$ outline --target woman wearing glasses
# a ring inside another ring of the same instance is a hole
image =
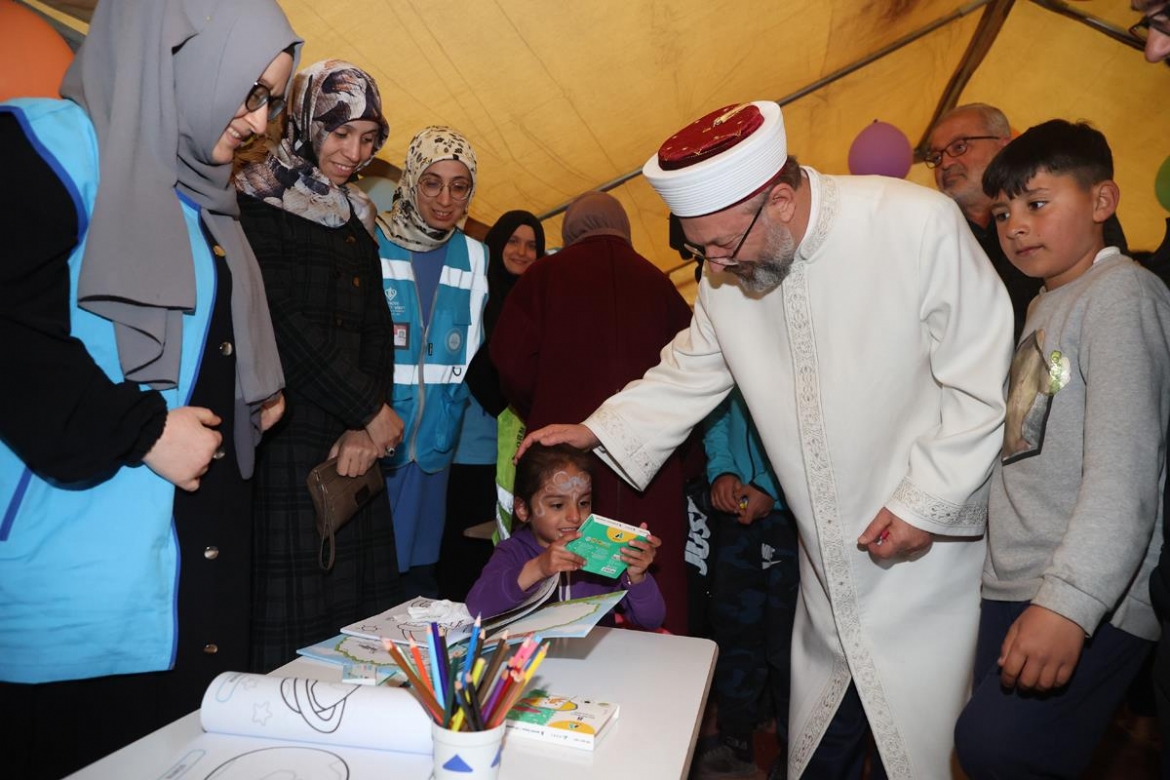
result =
[[[0,329],[5,376],[0,415],[0,519],[0,708],[20,716],[7,719],[5,773],[15,777],[60,777],[199,706],[204,689],[219,672],[242,669],[248,658],[251,509],[252,450],[262,430],[280,417],[283,376],[255,259],[238,222],[230,168],[235,148],[262,129],[287,87],[300,41],[272,0],[101,0],[89,32],[60,89],[66,100],[18,100],[0,107],[0,135],[8,173],[19,183],[0,194],[0,234],[9,239],[0,275]]]
[[[419,132],[411,142],[391,209],[379,216],[379,241],[385,297],[394,321],[394,408],[406,427],[403,444],[387,454],[387,486],[393,512],[399,569],[407,595],[437,596],[434,568],[439,556],[445,510],[448,475],[468,401],[467,367],[482,342],[482,317],[487,291],[487,247],[464,234],[457,226],[466,214],[475,189],[476,159],[468,140],[451,128],[431,126]]]
[[[377,86],[368,74],[348,62],[330,60],[317,63],[296,74],[283,135],[262,160],[245,165],[235,177],[243,225],[261,268],[287,383],[288,413],[258,453],[255,510],[252,669],[264,673],[288,661],[299,648],[333,636],[338,628],[399,603],[390,506],[384,494],[378,494],[337,532],[331,550],[322,544],[306,482],[310,469],[335,456],[340,476],[363,476],[385,452],[401,442],[402,426],[389,404],[394,362],[390,315],[384,303],[374,231],[376,210],[364,192],[349,183],[384,143],[389,132]]]

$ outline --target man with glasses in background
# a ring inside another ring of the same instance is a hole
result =
[[[1028,304],[1035,296],[1044,282],[1028,277],[1012,265],[1001,248],[995,226],[991,220],[991,199],[984,194],[982,184],[984,170],[998,152],[1010,141],[1011,131],[1007,118],[1000,109],[985,104],[975,103],[956,107],[943,115],[931,131],[924,162],[933,172],[937,188],[956,202],[966,218],[969,227],[1008,290],[1014,314],[1014,340],[1018,342],[1024,323]]]
[[[790,158],[780,107],[760,101],[718,109],[673,135],[643,167],[644,175],[680,220],[689,251],[707,260],[690,326],[661,351],[659,364],[604,403],[579,425],[550,425],[529,435],[523,445],[565,443],[592,449],[631,484],[643,489],[689,432],[738,385],[797,524],[800,538],[800,589],[792,645],[787,776],[829,780],[862,777],[871,731],[880,756],[871,756],[870,778],[949,778],[954,724],[969,693],[978,620],[988,477],[1002,441],[1003,387],[1011,350],[1010,301],[956,207],[937,193],[888,177],[827,176]]]

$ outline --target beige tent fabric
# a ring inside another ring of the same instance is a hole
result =
[[[1166,211],[1158,204],[1154,192],[1154,179],[1160,165],[1170,153],[1170,68],[1147,64],[1140,54],[1084,26],[1027,3],[1017,2],[993,47],[962,95],[962,102],[989,102],[1005,111],[1014,130],[1020,131],[1053,117],[1090,121],[1106,135],[1114,154],[1115,177],[1121,191],[1118,215],[1132,250],[1156,248],[1165,233]],[[1137,20],[1127,1],[1119,2],[1088,2],[1075,4],[1104,18],[1104,10],[1121,10],[1116,23],[1127,26]]]
[[[571,4],[510,0],[425,3],[415,0],[279,0],[305,41],[304,62],[336,56],[359,64],[379,81],[391,126],[391,137],[378,156],[400,167],[409,140],[420,127],[448,123],[465,133],[476,147],[481,172],[471,216],[489,226],[502,212],[519,207],[542,215],[578,195],[636,171],[666,137],[691,120],[721,105],[755,99],[783,99],[972,4],[961,0],[787,0],[736,3],[707,0],[592,0]],[[1121,195],[1120,216],[1133,249],[1153,248],[1161,241],[1166,213],[1153,197],[1153,176],[1170,151],[1170,68],[1146,64],[1139,52],[1027,0],[1016,0],[991,50],[963,92],[961,102],[983,101],[1003,107],[1017,131],[1052,117],[1091,120],[1105,132],[1114,148]],[[894,124],[917,144],[963,57],[983,11],[978,9],[784,107],[791,148],[806,163],[828,173],[847,173],[847,152],[855,136],[874,118]],[[636,248],[665,270],[679,266],[680,257],[669,248],[665,208],[639,175],[612,191],[630,212]],[[1128,0],[1087,0],[1070,6],[1124,29],[1138,19]],[[931,173],[919,163],[908,179],[933,187]],[[559,244],[559,216],[546,221],[551,247]],[[72,12],[93,0],[47,0]],[[672,275],[686,294],[693,276],[685,269]]]

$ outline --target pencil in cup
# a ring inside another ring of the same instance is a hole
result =
[[[442,709],[431,690],[424,685],[401,652],[390,639],[382,639],[384,647],[401,669],[409,682],[408,689],[420,703],[431,718],[437,722],[442,722]]]

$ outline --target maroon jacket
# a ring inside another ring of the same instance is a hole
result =
[[[554,423],[580,423],[603,402],[658,363],[660,351],[679,331],[690,326],[691,311],[668,277],[619,237],[601,235],[589,237],[533,264],[509,294],[491,340],[491,357],[499,372],[504,393],[524,419],[530,431]],[[666,628],[673,633],[687,633],[685,550],[687,531],[682,464],[677,453],[667,461],[644,493],[637,492],[594,457],[593,511],[637,526],[644,521],[663,542],[653,570],[667,602]]]

